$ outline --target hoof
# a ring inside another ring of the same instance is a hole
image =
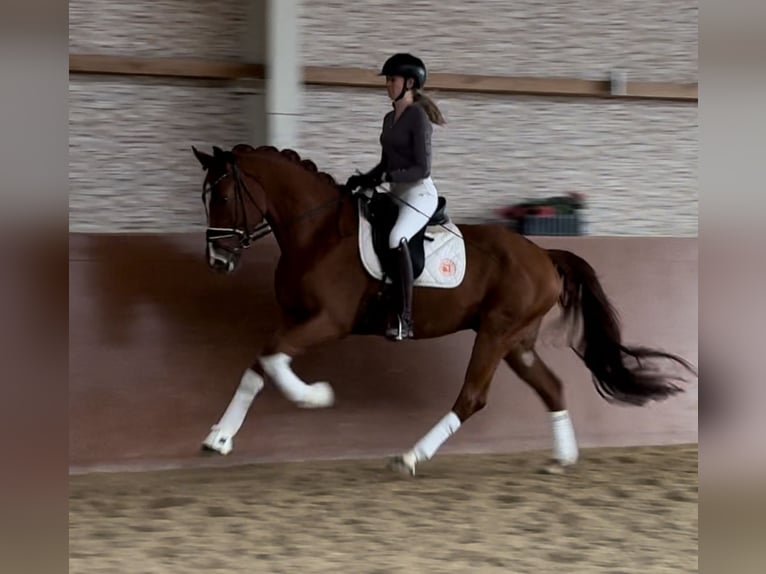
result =
[[[326,382],[317,382],[310,385],[304,397],[296,404],[303,408],[324,408],[332,406],[334,403],[334,393],[330,384]]]
[[[403,456],[397,456],[390,459],[387,466],[389,470],[391,470],[403,475],[408,476],[415,476],[415,465],[407,462]]]
[[[541,470],[541,473],[545,474],[556,475],[563,475],[569,470],[573,469],[575,463],[567,463],[555,460],[544,466]]]
[[[232,437],[214,426],[211,431],[202,443],[202,450],[216,452],[222,455],[228,455],[233,449],[233,441]]]

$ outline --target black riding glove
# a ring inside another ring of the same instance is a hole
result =
[[[348,178],[345,187],[348,192],[352,192],[359,188],[367,189],[371,189],[377,186],[379,182],[370,174],[354,174]]]
[[[348,178],[345,184],[345,189],[348,193],[352,193],[361,185],[363,176],[358,174],[354,174]]]

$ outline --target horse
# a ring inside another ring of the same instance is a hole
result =
[[[579,450],[565,402],[562,382],[534,350],[544,316],[558,304],[564,326],[573,329],[582,322],[581,332],[568,344],[590,370],[597,392],[608,402],[639,406],[683,392],[684,377],[660,370],[658,362],[666,360],[694,375],[696,370],[687,360],[662,350],[623,344],[618,316],[590,263],[570,251],[543,248],[502,224],[453,224],[443,200],[412,246],[420,256],[416,277],[427,266],[425,245],[441,228],[450,229],[452,245],[463,249],[457,281],[443,287],[415,283],[413,298],[414,339],[429,339],[471,329],[476,335],[461,389],[451,409],[406,452],[389,458],[387,467],[413,477],[417,464],[432,459],[442,444],[470,418],[485,407],[492,378],[502,361],[535,391],[549,412],[553,429],[552,472],[562,472],[577,463]],[[268,379],[292,402],[302,408],[326,408],[334,404],[334,391],[328,382],[305,383],[290,367],[291,360],[316,346],[352,335],[385,336],[387,271],[383,249],[377,249],[382,276],[362,262],[362,225],[373,225],[373,236],[393,223],[385,214],[389,193],[353,193],[292,149],[237,144],[228,152],[214,145],[212,155],[191,147],[204,172],[202,198],[207,218],[205,257],[210,268],[228,275],[238,267],[242,251],[272,232],[281,250],[274,281],[281,326],[244,373],[229,405],[202,442],[202,450],[225,455],[233,450],[233,440],[256,396]],[[455,261],[446,270],[455,276]]]

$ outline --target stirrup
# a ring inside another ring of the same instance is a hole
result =
[[[397,326],[389,326],[386,331],[386,336],[392,340],[399,341],[406,339],[412,339],[414,336],[412,322],[406,322],[402,319],[401,315],[397,315]]]

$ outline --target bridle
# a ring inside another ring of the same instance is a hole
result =
[[[209,223],[208,205],[205,198],[226,178],[233,175],[235,186],[235,200],[237,204],[237,210],[235,214],[235,224],[231,227],[213,227],[208,225],[206,229],[206,240],[209,248],[214,241],[234,237],[239,238],[239,248],[247,249],[256,241],[272,233],[272,229],[266,218],[265,211],[260,207],[252,194],[242,180],[242,176],[236,164],[232,163],[232,173],[226,172],[210,184],[203,184],[202,201],[205,208],[206,219]],[[245,205],[245,199],[249,199],[262,216],[262,221],[254,227],[252,231],[248,232],[249,227]],[[238,211],[242,211],[243,225],[241,229],[236,223]]]
[[[249,248],[254,242],[272,233],[273,229],[266,218],[266,210],[259,205],[254,196],[243,181],[243,173],[238,167],[230,152],[219,152],[219,157],[225,154],[229,155],[228,160],[231,165],[231,172],[226,172],[209,184],[207,178],[203,184],[202,199],[208,224],[206,231],[206,237],[207,255],[210,265],[215,268],[218,262],[229,271],[233,270],[240,255],[241,250]],[[206,197],[224,180],[231,175],[234,179],[236,208],[233,227],[213,227],[209,225],[209,212]],[[296,217],[284,225],[286,229],[320,211],[336,205],[340,206],[345,198],[345,194],[339,197],[326,201]],[[250,201],[260,213],[262,221],[250,230],[245,207],[245,200]],[[217,247],[214,243],[220,239],[239,238],[239,245],[234,248]],[[238,225],[241,219],[242,225]],[[238,214],[242,212],[241,218]]]
[[[266,211],[260,206],[251,192],[242,180],[242,174],[232,157],[231,166],[231,172],[226,172],[209,185],[206,180],[203,184],[202,199],[208,225],[206,229],[206,253],[210,267],[220,270],[223,268],[229,272],[233,271],[240,256],[241,250],[249,248],[255,241],[273,232],[266,218]],[[230,227],[214,227],[209,225],[209,212],[206,198],[209,193],[212,200],[214,189],[226,178],[231,175],[234,179],[234,199],[236,203],[234,218],[234,224]],[[246,200],[250,201],[261,214],[262,221],[250,231],[247,217]],[[215,242],[227,238],[238,237],[239,245],[232,248],[215,246]],[[239,228],[239,212],[244,225]]]

